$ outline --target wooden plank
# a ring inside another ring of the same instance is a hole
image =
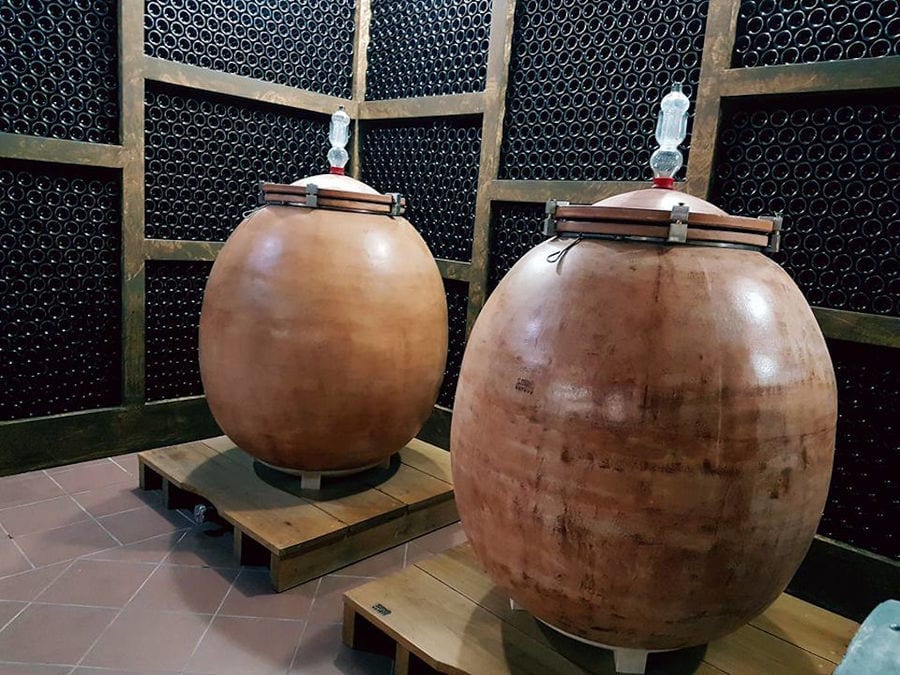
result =
[[[370,527],[377,523],[402,516],[408,509],[405,503],[378,490],[373,489],[359,477],[351,476],[331,480],[327,477],[323,477],[322,488],[314,493],[301,490],[300,478],[261,464],[257,464],[255,469],[260,478],[269,484],[300,498],[313,493],[316,498],[308,500],[312,505],[340,521],[352,530],[358,526]],[[376,473],[372,480],[377,480]]]
[[[381,492],[402,502],[408,506],[411,511],[441,501],[453,499],[453,488],[451,484],[433,477],[408,465],[401,463],[389,478],[385,479],[380,472],[361,476],[360,480]]]
[[[763,673],[782,673],[794,675],[819,674],[831,673],[834,669],[835,664],[771,634],[750,625],[746,625],[727,636],[709,644],[704,658],[705,662],[732,675],[759,675]]]
[[[467,262],[442,259],[434,259],[437,265],[443,278],[467,282],[469,281],[471,274],[471,263]]]
[[[429,117],[440,117],[482,114],[485,109],[485,95],[481,92],[429,96],[425,97],[364,101],[359,108],[359,118],[363,120],[390,119],[407,119]]]
[[[491,212],[491,198],[488,191],[490,184],[498,177],[500,151],[503,132],[508,74],[510,60],[516,0],[493,0],[491,4],[491,19],[484,99],[484,113],[482,121],[482,138],[479,165],[479,174],[475,208],[475,215],[467,313],[467,337],[487,297],[488,265]]]
[[[900,562],[817,534],[804,560],[788,586],[788,592],[807,601],[861,623],[875,607],[886,598],[895,597],[900,586]]]
[[[143,256],[145,260],[190,261],[214,261],[224,245],[224,242],[191,241],[183,240],[172,240],[144,239],[143,244]]]
[[[900,56],[882,56],[884,57],[842,60],[825,62],[728,69],[721,74],[718,89],[719,94],[724,97],[731,97],[802,93],[807,93],[894,89],[900,87]]]
[[[145,263],[143,251],[145,207],[144,144],[144,21],[142,6],[138,3],[119,0],[119,25],[118,50],[120,78],[119,96],[120,112],[120,133],[124,156],[122,172],[122,275],[121,288],[123,401],[125,405],[138,406],[145,404]]]
[[[334,571],[365,558],[388,549],[426,533],[453,523],[459,519],[454,500],[449,499],[407,512],[401,517],[369,527],[360,527],[337,540],[331,540],[321,546],[279,558],[273,555],[271,561],[271,575],[273,586],[279,591]]]
[[[357,111],[365,99],[367,75],[367,56],[370,39],[371,9],[371,0],[358,0],[356,4],[355,17],[355,33],[354,37],[352,99],[357,102]],[[353,119],[353,128],[348,149],[350,156],[349,173],[353,178],[360,179],[362,164],[362,141],[361,137],[362,127],[358,115],[351,115]]]
[[[900,347],[900,317],[869,314],[819,307],[813,307],[813,312],[824,335],[830,338],[889,347]]]
[[[723,0],[719,2],[710,3],[704,35],[704,46],[692,125],[691,146],[686,169],[686,192],[704,198],[708,195],[712,177],[721,105],[719,82],[721,74],[730,67],[741,0]]]
[[[183,399],[154,403],[143,406],[110,408],[44,417],[0,422],[0,476],[157,447],[162,444],[173,444],[221,433],[210,413],[205,397],[189,397]]]
[[[497,201],[536,203],[544,203],[550,199],[568,201],[574,204],[590,204],[603,199],[626,192],[650,187],[650,182],[605,181],[567,181],[545,180],[494,180],[488,187],[488,194],[492,200]]]
[[[749,623],[751,625],[836,664],[840,662],[846,652],[850,642],[859,628],[860,624],[783,593],[763,614]]]
[[[345,596],[348,605],[412,653],[423,657],[426,662],[444,672],[520,672],[507,664],[487,662],[483,653],[468,654],[472,633],[468,622],[463,629],[454,617],[461,605],[467,613],[486,612],[494,623],[503,625],[504,642],[499,646],[481,642],[499,655],[509,648],[509,635],[520,636],[563,658],[568,667],[579,667],[575,672],[611,673],[611,652],[594,648],[560,637],[540,624],[526,612],[510,610],[506,594],[496,587],[481,567],[467,543],[418,564],[414,567],[444,587],[436,586],[407,570],[348,592]],[[714,675],[725,673],[736,675],[768,673],[830,673],[842,657],[858,625],[789,596],[782,596],[763,616],[732,634],[703,647],[651,655],[651,667],[673,672],[692,672]],[[437,596],[440,600],[433,609],[421,601],[427,596]],[[370,609],[378,604],[390,611],[387,617]],[[353,627],[347,634],[353,645]],[[419,605],[410,600],[414,597],[419,598]]]
[[[47,138],[2,132],[0,136],[0,157],[12,159],[114,168],[121,168],[126,161],[124,149],[119,146],[51,138]]]
[[[272,104],[301,110],[330,115],[342,104],[351,117],[357,117],[357,102],[348,99],[302,90],[287,86],[258,80],[225,72],[215,71],[147,56],[145,60],[146,79],[150,80]]]
[[[314,500],[306,500],[352,528],[360,524],[369,525],[401,515],[411,505],[417,509],[434,501],[452,498],[449,456],[448,452],[414,439],[400,453],[400,460],[395,459],[391,469],[376,469],[359,475],[330,480],[326,477]],[[260,464],[253,468],[253,458],[241,450],[226,436],[202,440],[205,445],[221,453],[222,458],[243,463],[270,485],[305,500],[297,477]],[[401,472],[398,466],[399,461],[406,465]],[[363,489],[363,486],[376,489]]]
[[[582,670],[539,642],[525,635],[417,567],[409,567],[401,572],[356,588],[345,594],[345,601],[407,650],[415,654],[431,667],[446,673],[468,673],[489,675],[493,673],[580,674]],[[381,605],[390,612],[386,617],[369,610],[375,605]]]
[[[341,537],[346,530],[346,525],[317,508],[306,500],[273,487],[258,478],[248,466],[241,472],[240,460],[228,459],[230,453],[246,454],[236,449],[221,454],[203,443],[196,442],[143,452],[139,458],[180,488],[201,496],[213,504],[222,518],[247,533],[273,553],[283,555],[320,545],[326,541]]]
[[[413,438],[400,453],[403,463],[447,483],[452,484],[452,472],[449,452],[418,439]]]

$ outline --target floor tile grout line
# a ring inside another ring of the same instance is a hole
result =
[[[72,502],[88,516],[88,518],[96,524],[120,546],[124,544],[96,518],[88,512],[86,508],[79,503],[72,495],[67,492],[66,494]],[[63,489],[61,485],[51,476],[47,476],[61,489]]]
[[[243,573],[245,569],[240,569],[237,574],[233,578],[229,587],[223,596],[218,605],[209,622],[195,643],[180,672],[184,673],[187,669],[190,662],[197,652],[201,643],[208,633],[225,602],[240,577]]]
[[[102,489],[115,486],[128,484],[127,480],[112,483],[108,485],[97,488],[90,488],[70,493],[64,490],[57,481],[53,480],[52,476],[46,475],[45,477],[53,481],[56,486],[63,490],[63,492],[52,496],[31,501],[16,503],[0,506],[0,512],[22,507],[32,506],[55,500],[67,496],[75,497],[98,489]],[[110,516],[115,514],[106,514]]]
[[[114,457],[109,457],[108,459],[116,466],[130,476],[134,477],[132,473],[127,469],[116,461]]]
[[[66,473],[76,469],[82,468],[86,466],[99,466],[107,461],[111,461],[111,458],[107,457],[102,457],[77,463],[47,468],[40,470],[47,475],[52,471],[58,474]]]
[[[33,605],[35,600],[41,596],[45,592],[64,574],[70,569],[77,559],[72,559],[68,564],[64,565],[64,569],[63,569],[38,591],[17,614],[13,617],[0,628],[0,634],[19,617],[24,612]]]
[[[190,527],[179,528],[168,533],[154,535],[143,539],[137,540],[126,545],[111,546],[77,556],[75,558],[59,560],[35,567],[33,570],[24,570],[0,577],[0,581],[4,581],[19,575],[41,570],[57,565],[65,563],[70,563],[80,560],[95,560],[109,562],[117,562],[119,561],[100,558],[91,558],[89,557],[113,551],[143,543],[159,537],[168,536],[178,533],[186,534]],[[156,564],[156,561],[148,561],[148,564]]]
[[[77,668],[80,667],[84,660],[107,632],[111,626],[123,613],[137,595],[162,566],[164,561],[168,555],[168,551],[156,565],[146,578],[116,613],[104,629],[100,633],[87,649],[83,653],[78,661],[69,672],[68,675],[72,675]],[[171,552],[171,546],[177,545],[187,534],[187,530],[170,546],[169,552]]]
[[[27,572],[36,569],[36,567],[29,557],[12,535],[3,527],[2,523],[0,523],[0,537],[5,536],[13,545],[20,554],[30,566],[31,570],[23,570],[15,574]]]
[[[304,637],[309,626],[309,618],[318,595],[322,582],[326,575],[323,575],[318,578],[315,590],[313,594],[313,598],[307,611],[307,617],[300,635],[289,665],[287,671],[288,675],[294,668],[299,651]]]

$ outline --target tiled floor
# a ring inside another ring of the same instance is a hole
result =
[[[459,525],[451,526],[280,594],[272,592],[265,569],[237,566],[232,558],[230,533],[221,534],[215,525],[195,526],[187,513],[163,509],[158,491],[144,492],[137,487],[137,462],[132,455],[0,478],[0,675],[147,673],[234,673],[244,675],[283,673],[386,675],[391,672],[391,661],[345,648],[341,643],[342,594],[349,589],[464,541]]]

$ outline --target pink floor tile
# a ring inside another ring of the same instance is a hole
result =
[[[149,563],[139,563],[80,560],[75,562],[72,566],[35,599],[40,602],[63,604],[95,605],[99,606],[122,607],[134,594],[154,569],[154,565]]]
[[[158,510],[154,508],[144,506],[140,508],[100,518],[99,522],[124,544],[131,543],[167,533],[190,526],[190,524],[178,511]]]
[[[308,620],[312,623],[340,623],[343,618],[343,593],[370,580],[357,577],[328,576],[321,579],[313,604],[308,615]]]
[[[41,566],[86,555],[107,548],[116,546],[117,542],[94,521],[87,521],[43,532],[24,535],[16,538],[16,542],[21,546],[25,553],[35,566]]]
[[[135,478],[113,462],[105,460],[97,465],[91,463],[78,465],[68,470],[53,474],[53,479],[68,493],[75,493],[125,482],[133,483]]]
[[[161,566],[150,576],[129,606],[142,609],[164,610],[211,614],[216,611],[229,588],[236,574],[236,570],[228,570],[192,567]]]
[[[8,621],[18,614],[23,608],[27,606],[27,603],[23,602],[4,601],[0,601],[0,631],[6,625]]]
[[[89,667],[78,667],[71,671],[71,675],[113,675],[123,671],[99,667],[95,668]],[[172,671],[158,670],[143,670],[127,669],[127,675],[180,675],[180,671],[176,670]]]
[[[305,618],[311,605],[319,580],[314,580],[280,593],[275,592],[272,588],[268,571],[245,569],[240,574],[227,596],[219,612],[220,614],[250,617],[293,619],[297,620]]]
[[[94,517],[100,517],[148,506],[159,506],[161,502],[161,493],[157,491],[145,491],[127,484],[118,484],[75,494],[71,496]]]
[[[62,574],[70,563],[64,562],[0,578],[0,599],[6,600],[31,601],[57,578]]]
[[[233,548],[233,534],[229,532],[219,533],[218,528],[206,526],[191,528],[173,548],[170,554],[165,560],[165,564],[234,568],[241,567],[234,555]]]
[[[110,458],[110,459],[131,474],[136,477],[138,476],[139,466],[137,457],[138,453],[133,453],[129,454],[121,455]]]
[[[107,458],[101,458],[97,459],[63,465],[46,469],[46,474],[53,476],[79,468],[101,466],[109,463],[111,461]]]
[[[351,649],[343,645],[341,638],[342,627],[338,624],[316,624],[310,623],[302,636],[293,666],[290,671],[292,675],[391,675],[394,662],[389,658]]]
[[[28,473],[0,478],[0,507],[4,507],[43,500],[61,495],[63,492],[61,488],[42,472],[32,472]]]
[[[88,559],[107,560],[118,560],[136,562],[159,562],[165,557],[176,543],[185,534],[184,530],[179,530],[159,536],[153,537],[127,545],[105,550],[89,556]]]
[[[303,622],[253,618],[217,616],[186,667],[191,672],[245,675],[243,674],[284,673],[289,667],[304,626]]]
[[[82,661],[82,665],[109,668],[121,671],[140,669],[160,671],[180,671],[186,663],[211,619],[211,616],[185,613],[169,613],[133,609],[129,608],[117,617]]]
[[[405,547],[401,545],[348,566],[336,571],[335,574],[349,576],[372,577],[383,576],[403,569],[405,554]]]
[[[24,571],[32,568],[27,559],[17,547],[14,542],[6,538],[7,537],[0,532],[0,577],[2,577]]]
[[[71,666],[51,666],[27,664],[13,664],[0,662],[0,675],[65,675],[71,671]]]
[[[0,510],[0,524],[12,537],[41,531],[72,524],[89,519],[89,515],[74,501],[69,496],[61,496],[52,499],[36,503],[12,507]]]
[[[0,633],[0,653],[5,660],[46,664],[76,664],[82,656],[116,615],[116,610],[111,609],[48,605],[31,605]]]

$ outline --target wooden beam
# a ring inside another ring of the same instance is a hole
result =
[[[487,186],[486,193],[492,201],[501,201],[535,203],[543,203],[550,199],[564,200],[580,204],[589,204],[611,196],[634,190],[645,189],[651,187],[650,182],[600,181],[515,180],[494,180]]]
[[[47,417],[0,422],[0,476],[130,452],[220,435],[220,431],[209,410],[205,397],[200,396],[143,405],[63,414]]]
[[[893,560],[817,534],[803,562],[786,589],[788,593],[858,622],[862,622],[875,606],[887,599],[895,598],[900,587],[900,561]]]
[[[367,56],[370,37],[371,13],[371,0],[358,0],[356,8],[354,45],[352,98],[357,104],[356,115],[351,115],[353,119],[353,131],[350,144],[350,167],[349,172],[352,177],[359,179],[361,175],[362,161],[361,151],[362,147],[362,127],[359,116],[365,100],[367,69]]]
[[[474,115],[483,113],[485,109],[485,96],[483,92],[470,93],[373,101],[366,101],[361,103],[359,112],[360,118],[365,120],[384,119],[403,119],[429,117],[442,117],[464,115]]]
[[[706,25],[699,83],[692,127],[691,144],[686,173],[685,192],[705,199],[709,192],[713,167],[720,113],[720,102],[719,79],[723,72],[730,67],[741,0],[722,0],[710,3]]]
[[[145,201],[144,150],[144,32],[142,4],[127,0],[119,0],[119,32],[118,43],[120,78],[120,138],[123,148],[122,200],[122,364],[123,400],[126,406],[141,404],[144,400],[145,382],[145,268],[143,252]]]
[[[146,79],[201,90],[273,104],[301,110],[330,115],[342,104],[352,118],[357,116],[357,101],[312,92],[232,74],[169,61],[153,57],[145,57]]]
[[[143,243],[143,256],[145,260],[188,261],[214,261],[224,245],[224,242],[146,239]]]
[[[812,307],[814,314],[824,335],[829,338],[882,346],[900,348],[900,317],[861,313],[820,307]]]
[[[485,90],[483,96],[484,114],[482,124],[482,135],[472,252],[472,266],[470,276],[466,336],[470,331],[487,297],[491,208],[490,185],[498,177],[500,152],[502,140],[509,66],[511,54],[516,2],[512,0],[492,0],[491,19]]]
[[[0,133],[0,157],[12,159],[114,168],[121,168],[126,160],[123,148],[119,146],[51,138],[47,138],[8,133]]]
[[[731,69],[724,71],[719,77],[718,92],[723,97],[734,97],[797,93],[838,92],[838,91],[895,89],[900,87],[900,55],[883,57],[814,63]]]
[[[472,267],[470,263],[460,261],[441,259],[435,259],[435,260],[443,278],[466,282],[470,279]]]

